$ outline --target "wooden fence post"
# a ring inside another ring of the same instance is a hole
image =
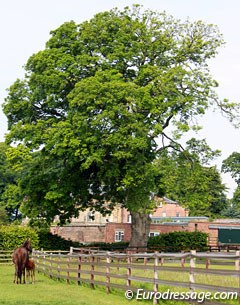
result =
[[[144,274],[146,272],[147,258],[148,257],[144,257],[144,265],[145,269],[144,267]]]
[[[159,260],[158,253],[156,250],[154,257],[154,285],[153,289],[155,294],[158,292],[158,283],[156,282],[158,279],[158,268]],[[158,301],[159,300],[155,298],[155,295],[153,299],[153,304],[155,305],[159,303]]]
[[[131,281],[130,277],[132,273],[131,270],[131,266],[132,260],[130,254],[128,254],[127,261],[127,286],[130,287],[131,287]]]
[[[46,269],[45,266],[45,261],[46,255],[45,257],[45,252],[42,253],[44,253],[42,262],[44,266],[42,268],[44,275],[46,274],[45,269]]]
[[[81,278],[81,271],[82,257],[80,254],[78,257],[78,285],[81,285],[80,276]]]
[[[70,274],[70,270],[69,272],[70,266],[70,258],[71,260],[70,255],[67,259],[67,277],[66,281],[68,285],[70,282],[70,278],[69,280]]]
[[[206,260],[206,269],[209,269],[210,263],[210,259],[208,257]]]
[[[235,270],[238,271],[240,270],[239,266],[240,260],[240,251],[238,251],[240,250],[236,251],[236,255],[237,257],[235,261]]]
[[[94,266],[95,258],[93,254],[91,254],[91,275],[90,280],[91,278],[90,286],[93,290],[94,287]]]
[[[60,270],[61,272],[60,263],[60,256],[58,253],[58,257],[57,264],[58,262],[57,269],[57,273],[58,271],[57,275],[57,279],[60,280]]]
[[[50,268],[49,272],[50,274],[50,278],[54,277],[53,276],[52,271],[52,254],[51,252],[49,257],[50,259]]]
[[[185,257],[182,257],[181,260],[181,267],[184,268],[185,264]],[[184,251],[181,251],[182,254],[184,254]]]
[[[111,264],[110,252],[107,252],[106,257],[106,291],[108,295],[110,292],[110,262]]]
[[[190,258],[190,271],[189,278],[190,286],[190,290],[194,290],[194,285],[195,281],[194,274],[195,262],[196,260],[194,256],[196,254],[196,250],[191,250],[190,255],[191,255]]]

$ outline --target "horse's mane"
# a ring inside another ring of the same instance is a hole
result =
[[[27,250],[31,252],[32,250],[31,246],[30,239],[28,239],[23,243],[22,247],[26,248]]]

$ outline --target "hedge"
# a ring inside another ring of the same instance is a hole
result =
[[[18,226],[14,226],[11,225],[7,226],[0,226],[0,249],[8,250],[12,250],[22,245],[26,239],[30,238],[31,242],[32,248],[38,248],[39,239],[38,238],[38,234],[32,229],[28,227]]]
[[[121,252],[127,249],[129,242],[125,242],[121,241],[123,242],[106,243],[102,242],[89,243],[89,244],[82,246],[85,247],[95,247],[99,249],[99,250],[108,251],[112,251]]]
[[[71,241],[72,240],[67,240],[57,235],[53,235],[53,234],[46,230],[41,229],[38,233],[39,237],[39,246],[40,250],[42,248],[45,250],[70,250],[70,247],[81,247],[82,245],[80,243]]]
[[[206,251],[207,249],[207,242],[208,234],[201,232],[198,231],[194,232],[180,232],[176,231],[178,232],[173,232],[161,234],[158,236],[150,237],[148,241],[148,248],[151,248],[159,251],[170,252],[191,251],[189,250]]]

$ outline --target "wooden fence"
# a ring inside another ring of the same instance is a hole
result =
[[[71,252],[65,255],[35,251],[33,255],[35,259],[37,270],[53,278],[64,280],[68,283],[75,280],[79,285],[82,283],[87,283],[93,288],[97,285],[105,286],[106,292],[109,293],[112,288],[136,291],[141,287],[147,292],[152,292],[156,293],[170,287],[172,291],[200,291],[234,293],[240,296],[240,261],[239,250],[235,253],[197,253],[194,251],[187,253],[146,253],[128,254],[124,253],[100,252],[92,249],[87,253],[80,253]],[[222,304],[224,303],[212,302],[210,304]],[[156,298],[152,302],[157,303]]]
[[[0,264],[8,264],[12,263],[12,252],[14,251],[8,250],[1,250],[0,248]]]

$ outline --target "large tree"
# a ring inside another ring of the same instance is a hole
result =
[[[152,193],[158,191],[159,176],[153,161],[166,149],[180,149],[177,141],[184,132],[198,127],[192,123],[196,117],[204,114],[209,107],[216,105],[233,118],[235,105],[226,100],[220,101],[213,90],[218,84],[209,74],[208,60],[217,54],[217,49],[224,43],[216,26],[207,25],[200,21],[194,22],[177,20],[163,13],[144,11],[137,5],[131,9],[126,8],[122,11],[116,9],[98,14],[91,19],[78,25],[74,22],[67,22],[52,32],[44,50],[32,55],[25,66],[26,74],[24,80],[17,80],[10,88],[4,107],[4,111],[8,118],[10,132],[7,138],[9,143],[21,143],[10,155],[22,171],[21,188],[24,194],[24,211],[31,216],[41,216],[50,220],[57,214],[63,220],[78,214],[79,210],[90,207],[106,213],[116,201],[128,208],[132,215],[133,223],[131,246],[146,246],[150,222],[149,213],[154,204]]]

